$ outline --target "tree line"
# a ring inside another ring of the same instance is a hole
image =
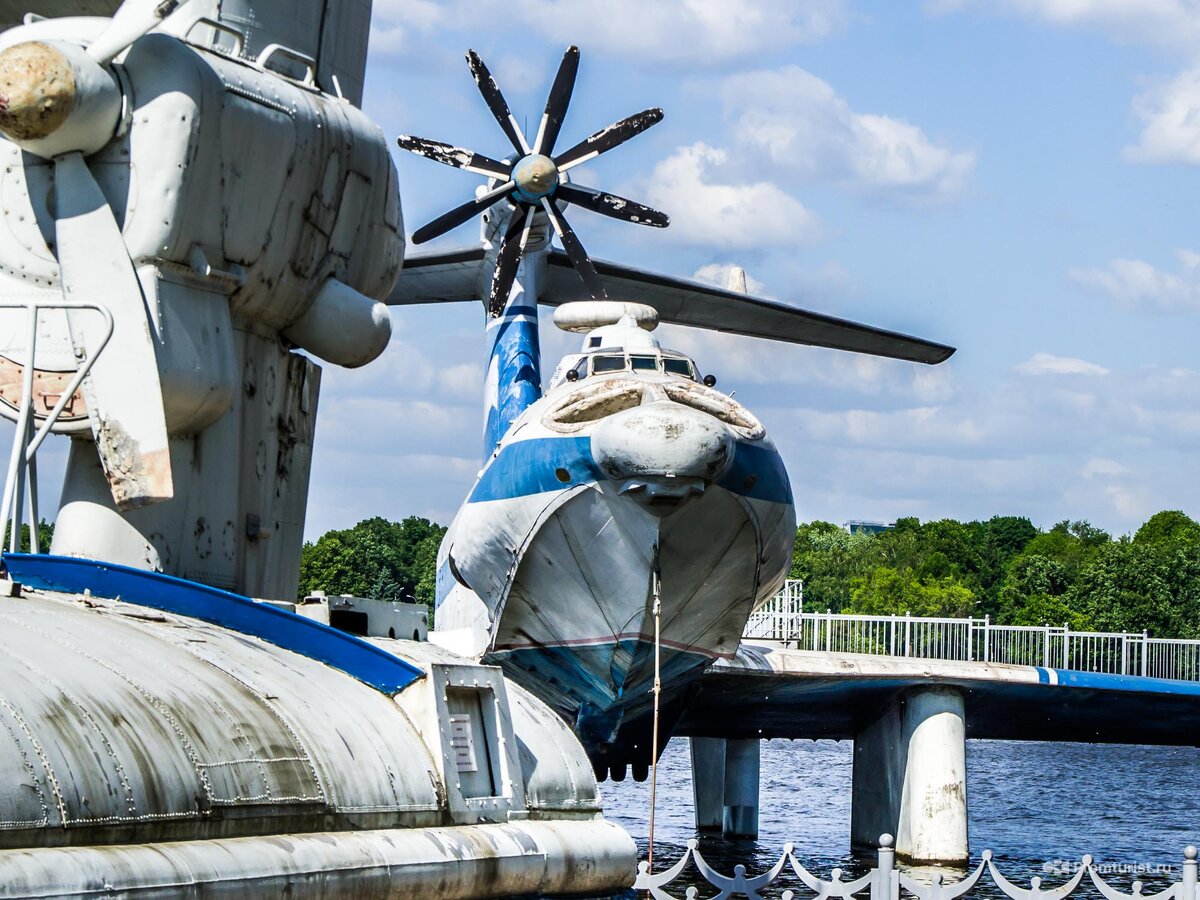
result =
[[[1156,513],[1131,536],[1115,537],[1085,521],[1064,521],[1041,531],[1026,518],[1006,516],[966,523],[945,519],[923,523],[914,518],[900,518],[892,529],[876,534],[851,534],[831,523],[815,521],[799,526],[790,576],[803,579],[805,610],[932,616],[990,616],[994,623],[1017,625],[1067,625],[1076,630],[1142,632],[1161,637],[1200,638],[1200,525],[1179,510]]]
[[[1132,535],[1115,537],[1085,521],[1064,521],[1042,531],[1024,517],[998,516],[985,521],[899,519],[889,531],[851,534],[833,523],[815,521],[799,525],[790,576],[803,580],[805,610],[887,615],[990,617],[993,623],[1019,625],[1068,625],[1074,630],[1148,632],[1153,636],[1200,638],[1200,525],[1179,510],[1156,513]],[[348,529],[332,531],[305,545],[301,556],[300,595],[316,590],[433,604],[437,552],[446,528],[421,517],[409,517],[397,523],[376,516]]]

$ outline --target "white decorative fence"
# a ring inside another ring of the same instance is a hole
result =
[[[775,883],[792,875],[819,900],[862,898],[873,900],[899,900],[901,894],[921,900],[954,900],[981,886],[983,892],[995,897],[996,890],[1013,900],[1063,900],[1079,889],[1085,876],[1105,900],[1200,900],[1197,884],[1197,850],[1193,845],[1185,848],[1180,880],[1163,890],[1147,896],[1140,881],[1134,881],[1129,895],[1111,886],[1100,876],[1090,856],[1084,856],[1071,878],[1061,884],[1046,887],[1038,876],[1025,888],[1005,878],[993,863],[991,850],[983,853],[981,862],[968,876],[957,882],[945,882],[941,873],[936,871],[928,884],[896,869],[892,835],[881,836],[876,866],[857,880],[843,881],[841,869],[832,869],[830,881],[823,880],[808,871],[794,856],[792,844],[787,844],[778,862],[766,872],[751,876],[742,865],[735,866],[732,876],[719,873],[706,863],[693,839],[681,859],[663,872],[650,874],[647,862],[640,862],[634,892],[644,891],[655,900],[693,900],[701,894],[695,886],[685,882],[698,880],[717,891],[712,900],[740,897],[763,900],[777,895],[781,900],[795,900],[797,893],[789,888],[776,895],[763,893]],[[995,888],[980,884],[986,874]],[[679,881],[681,886],[670,893],[665,888]],[[685,875],[691,862],[694,874]]]
[[[990,617],[964,619],[903,616],[875,616],[804,612],[800,582],[788,580],[780,593],[753,610],[743,635],[748,638],[778,640],[802,650],[1030,665],[1079,671],[1200,681],[1200,640],[1150,638],[1147,633],[1074,632],[1067,626],[1003,626],[991,624]]]

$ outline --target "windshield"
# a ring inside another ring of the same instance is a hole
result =
[[[679,358],[663,358],[664,371],[668,374],[683,376],[689,378],[693,377],[693,370],[690,360]]]
[[[602,355],[593,358],[592,369],[593,373],[599,373],[621,371],[625,369],[625,357],[613,355]]]

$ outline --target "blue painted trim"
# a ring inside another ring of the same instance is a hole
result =
[[[783,504],[791,504],[793,500],[789,477],[781,457],[776,448],[759,443],[751,443],[738,440],[735,446],[734,458],[729,468],[718,482],[720,486],[736,494],[755,499]]]
[[[604,477],[591,454],[590,437],[537,438],[510,443],[503,448],[498,456],[485,468],[468,499],[470,503],[513,498],[539,493],[563,490],[578,484],[599,481]],[[567,470],[568,479],[565,483],[555,475],[559,468]]]
[[[1100,673],[1089,673],[1070,670],[1054,669],[1059,686],[1089,689],[1093,690],[1131,692],[1164,695],[1172,695],[1200,697],[1200,683],[1193,682],[1149,677]],[[1039,668],[1039,680],[1044,684],[1050,684],[1047,670]],[[1048,676],[1042,681],[1043,672]]]
[[[516,498],[544,492],[563,490],[579,484],[596,482],[608,479],[592,457],[590,437],[585,436],[545,437],[513,442],[504,446],[498,456],[487,464],[467,501],[478,502]],[[790,483],[782,459],[773,447],[738,441],[729,470],[718,482],[721,487],[741,496],[784,504],[792,504]],[[564,483],[555,474],[560,467],[568,472],[568,480]]]
[[[391,696],[423,677],[424,671],[363,640],[297,614],[229,592],[168,575],[110,563],[60,556],[4,553],[3,561],[13,579],[32,588],[78,594],[88,589],[95,596],[116,599],[199,620],[251,636],[331,666]]]
[[[498,321],[489,324],[488,333],[491,340],[489,367],[495,363],[497,375],[494,395],[484,396],[487,412],[483,440],[483,458],[486,462],[519,416],[541,397],[540,352],[536,304],[525,302],[523,293],[518,292],[513,295]]]

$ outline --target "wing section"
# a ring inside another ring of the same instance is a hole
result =
[[[388,305],[406,305],[475,300],[479,302],[486,293],[486,283],[480,281],[487,252],[483,246],[471,248],[413,254],[407,254],[396,284],[387,301]]]
[[[954,347],[802,309],[782,303],[732,291],[701,282],[653,273],[606,261],[594,260],[595,268],[610,299],[643,303],[658,310],[660,321],[759,338],[844,350],[929,364],[942,363],[956,351]],[[563,252],[553,249],[548,256],[548,267],[538,302],[554,306],[591,297]]]
[[[844,350],[929,364],[942,363],[956,351],[954,347],[801,309],[793,306],[696,281],[653,273],[601,260],[594,260],[595,269],[609,298],[642,303],[657,309],[660,321],[759,338]],[[483,247],[408,255],[388,304],[396,305],[479,300],[487,293],[487,278],[483,277],[487,253]],[[545,258],[545,275],[539,279],[539,303],[555,306],[592,297],[564,252],[553,248]]]

